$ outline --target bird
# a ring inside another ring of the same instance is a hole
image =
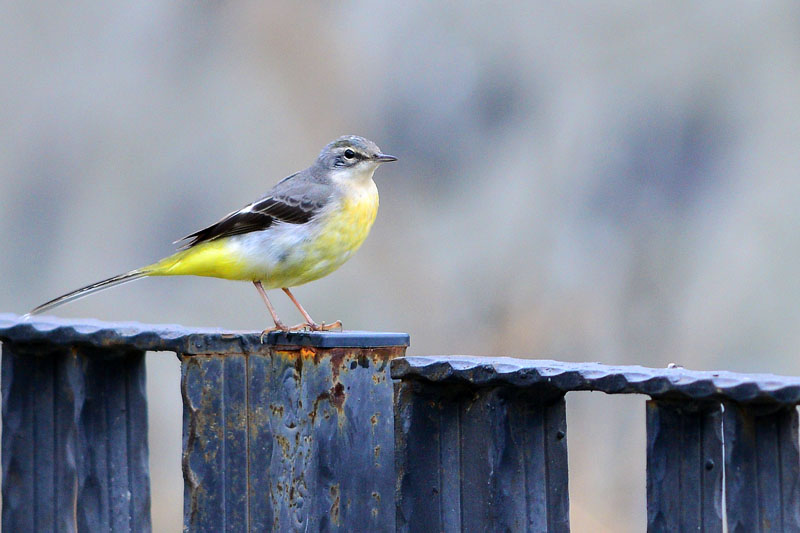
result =
[[[291,292],[291,288],[319,279],[335,271],[353,255],[365,240],[375,220],[380,198],[372,175],[382,163],[397,161],[395,156],[384,154],[374,142],[360,136],[346,135],[336,139],[324,147],[312,165],[281,180],[259,199],[225,216],[215,223],[174,242],[181,245],[178,251],[154,263],[86,286],[43,303],[29,312],[26,318],[108,288],[145,277],[158,276],[193,275],[252,282],[270,313],[275,326],[264,330],[262,336],[271,331],[322,330],[342,329],[341,321],[316,323]],[[281,288],[304,317],[305,322],[288,328],[280,319],[265,291]]]

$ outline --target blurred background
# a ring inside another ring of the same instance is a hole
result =
[[[364,135],[401,160],[376,172],[382,208],[371,235],[357,255],[336,273],[295,292],[317,320],[342,320],[347,328],[411,332],[411,354],[480,354],[614,363],[800,374],[800,178],[800,3],[787,1],[627,2],[432,3],[416,0],[405,2],[138,2],[0,2],[0,279],[0,310],[20,313],[66,291],[151,262],[175,250],[171,242],[254,200],[281,178],[310,164],[324,144],[343,133]],[[573,531],[641,532],[645,527],[644,414],[643,400],[574,392],[568,399]],[[199,278],[142,280],[60,308],[58,315],[261,330],[271,322],[252,285]],[[179,365],[175,357],[161,353],[148,356],[154,530],[179,531],[181,526]],[[274,293],[278,312],[292,323],[301,319],[282,294]]]

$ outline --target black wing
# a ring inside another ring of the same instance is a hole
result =
[[[308,222],[323,208],[330,196],[330,186],[298,178],[297,174],[283,180],[264,197],[238,211],[231,213],[214,224],[184,237],[177,242],[188,240],[182,248],[188,248],[201,243],[235,235],[264,230],[278,222],[301,224]]]

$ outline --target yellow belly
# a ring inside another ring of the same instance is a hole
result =
[[[285,246],[271,238],[270,230],[278,238],[279,232],[272,229],[264,231],[262,251],[258,246],[243,246],[245,236],[231,237],[201,244],[173,255],[151,266],[151,275],[191,275],[215,277],[234,280],[261,281],[266,289],[298,286],[328,275],[346,262],[365,240],[376,218],[379,203],[377,189],[370,179],[371,186],[357,191],[351,191],[338,207],[301,228],[290,226],[291,236],[303,233],[303,239],[299,243]]]
[[[346,262],[365,240],[374,222],[377,212],[377,196],[374,202],[357,201],[344,204],[341,209],[331,214],[321,223],[314,236],[292,253],[272,271],[264,281],[265,285],[273,288],[298,286],[328,275]]]

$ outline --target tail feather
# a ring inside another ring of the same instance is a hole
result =
[[[22,318],[26,318],[89,295],[102,290],[144,277],[150,274],[150,270],[138,269],[103,280],[84,287],[63,295],[56,298],[36,307]]]

